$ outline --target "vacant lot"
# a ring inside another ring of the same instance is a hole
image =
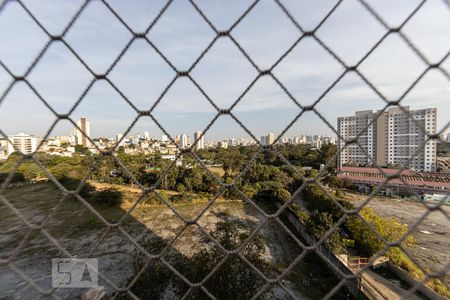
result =
[[[124,287],[126,283],[135,273],[132,264],[132,256],[135,246],[130,238],[138,243],[144,239],[153,238],[159,239],[170,245],[172,251],[176,251],[188,257],[206,245],[204,234],[194,225],[186,227],[184,222],[171,210],[164,206],[138,205],[128,216],[129,203],[122,208],[113,208],[100,205],[92,205],[98,214],[110,222],[122,220],[121,227],[126,234],[115,228],[108,229],[98,216],[77,200],[61,200],[62,195],[49,183],[38,184],[8,189],[3,195],[12,203],[28,222],[38,225],[44,222],[48,233],[71,254],[80,257],[97,257],[99,261],[99,271],[111,282],[120,287]],[[5,205],[0,204],[0,258],[12,260],[14,266],[21,270],[26,276],[42,289],[46,290],[51,288],[51,258],[66,256],[38,230],[32,231]],[[313,299],[323,297],[337,282],[317,257],[308,254],[304,260],[297,264],[286,278],[285,284],[299,299]],[[268,223],[262,227],[260,232],[265,242],[265,260],[281,271],[288,266],[301,251],[299,247],[285,231],[277,223]],[[239,201],[214,203],[197,222],[209,233],[213,230],[216,223],[222,220],[241,222],[250,230],[256,227],[263,219],[260,213],[250,205],[246,205]],[[14,298],[30,299],[37,298],[36,290],[8,267],[4,266],[0,270],[0,290],[5,299]],[[191,219],[199,215],[206,208],[206,202],[187,205],[176,205],[176,211],[185,218]],[[84,291],[77,289],[61,289],[54,292],[66,298],[78,297]],[[276,287],[271,291],[281,298],[288,298],[284,291]],[[108,282],[101,278],[100,284],[105,286],[108,291],[112,290]]]
[[[413,234],[417,241],[417,245],[409,250],[410,253],[424,268],[436,271],[441,269],[450,262],[450,224],[449,220],[450,206],[442,206],[444,213],[440,211],[433,211],[418,225]],[[402,199],[382,197],[377,196],[370,201],[367,206],[372,208],[380,215],[386,217],[395,217],[402,223],[409,227],[413,226],[429,209],[423,204]],[[367,195],[354,194],[346,193],[347,199],[351,200],[354,204],[359,205],[367,198]]]

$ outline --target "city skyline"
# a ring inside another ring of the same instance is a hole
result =
[[[272,71],[301,105],[309,105],[321,95],[344,70],[315,40],[306,37]],[[136,39],[108,77],[138,109],[149,109],[176,74],[148,44]],[[226,108],[233,103],[258,74],[229,39],[219,39],[191,72],[191,76],[220,108]],[[261,70],[269,67],[292,45],[299,33],[275,3],[262,1],[231,33]],[[58,113],[66,113],[90,82],[91,76],[70,51],[59,43],[53,43],[28,77],[30,83]],[[175,1],[148,36],[179,70],[187,69],[213,38],[213,33],[190,6],[183,1]],[[123,27],[105,8],[101,2],[92,2],[76,24],[67,34],[67,41],[96,72],[103,72],[119,53],[130,36]],[[348,65],[354,64],[381,38],[385,31],[357,1],[345,1],[316,34]],[[389,100],[396,100],[427,67],[398,36],[391,35],[357,68]],[[257,138],[271,131],[277,136],[301,111],[275,81],[266,76],[259,79],[232,111]],[[183,127],[188,132],[203,131],[218,112],[187,77],[177,79],[152,113],[172,137]],[[71,115],[73,120],[86,115],[95,126],[92,131],[92,136],[111,136],[125,131],[137,115],[121,96],[105,81],[97,81]],[[0,33],[0,42],[9,46],[0,48],[0,57],[14,74],[21,74],[45,41],[45,35],[20,8],[17,3],[8,3],[0,19],[0,26],[13,29]],[[0,106],[1,129],[8,135],[23,132],[42,136],[56,118],[40,101],[24,83],[16,83]],[[383,108],[386,104],[355,73],[347,73],[315,107],[336,130],[335,118],[349,111]],[[445,30],[449,19],[441,1],[428,1],[419,12],[402,29],[432,63],[438,61],[445,55],[445,43],[440,42],[450,37]],[[437,128],[439,132],[447,123],[445,112],[450,111],[450,87],[444,76],[437,70],[432,70],[425,75],[402,101],[402,105],[422,109],[428,107],[438,107]],[[68,2],[62,1],[54,5],[37,5],[31,1],[24,1],[42,19],[57,12],[60,17],[42,25],[51,33],[58,34],[77,7],[77,1]],[[219,29],[227,29],[249,4],[245,1],[235,1],[227,5],[227,14],[222,14],[223,7],[209,1],[198,3]],[[110,5],[119,9],[134,30],[143,30],[161,3],[141,3],[138,10],[113,0]],[[306,29],[311,29],[320,21],[319,17],[332,6],[332,2],[315,4],[315,10],[307,10],[311,4],[285,2]],[[373,3],[374,8],[393,26],[399,25],[418,1],[396,1],[384,5]],[[314,113],[306,112],[286,134],[332,134],[331,130]],[[212,139],[249,136],[229,116],[221,116],[205,135]],[[165,134],[148,118],[139,120],[130,132],[147,131],[156,136]],[[62,135],[73,127],[69,122],[61,120],[50,135]],[[8,74],[0,67],[0,93],[4,92],[11,80]],[[87,25],[96,21],[102,24],[97,32]],[[450,58],[442,63],[444,70],[449,70]],[[256,38],[266,36],[264,44]],[[187,37],[195,39],[195,47]],[[344,42],[351,36],[353,43]],[[313,13],[302,14],[305,10]],[[28,122],[18,122],[24,118]]]

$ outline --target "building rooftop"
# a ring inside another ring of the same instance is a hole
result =
[[[450,190],[450,173],[428,172],[416,172],[409,170],[402,170],[400,173],[400,178],[394,178],[389,180],[389,184],[402,185],[407,187],[409,185],[412,187],[425,186],[441,188],[448,190]],[[377,168],[369,167],[342,167],[338,175],[338,178],[347,178],[356,181],[377,184],[387,181],[387,176],[396,174],[400,171],[397,169],[391,169],[385,168],[381,169],[383,173]]]

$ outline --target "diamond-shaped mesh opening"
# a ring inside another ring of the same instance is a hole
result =
[[[29,76],[30,84],[34,86],[38,93],[47,100],[50,105],[59,113],[67,113],[69,110],[84,91],[86,87],[94,77],[89,72],[77,59],[66,46],[59,42],[51,44]]]
[[[127,30],[114,16],[102,2],[93,2],[88,4],[86,8],[77,18],[80,22],[75,22],[66,35],[66,41],[85,63],[89,65],[92,70],[98,74],[106,72],[115,59],[120,53],[123,47],[131,37],[130,33]],[[86,47],[86,45],[97,45],[98,52],[93,52],[91,47]],[[115,49],[106,55],[104,49]],[[103,24],[98,24],[92,28],[90,24],[100,22]]]
[[[357,63],[371,48],[384,33],[385,31],[382,25],[375,19],[370,16],[370,14],[359,1],[345,1],[334,11],[317,32],[317,36],[327,45],[340,57],[347,63],[351,65]],[[347,19],[347,22],[341,22],[342,19]]]
[[[448,256],[443,245],[448,234],[450,157],[448,130],[449,49],[446,43],[450,10],[446,0],[385,3],[361,0],[315,3],[284,1],[237,1],[224,4],[208,1],[131,2],[109,1],[59,2],[37,5],[31,1],[0,1],[0,172],[0,282],[0,294],[15,298],[86,298],[147,299],[266,299],[309,298],[316,299],[405,298],[438,294],[448,298]],[[52,285],[51,259],[58,257],[97,257],[99,286],[88,289],[63,289]]]
[[[0,24],[2,28],[8,28],[15,27],[20,28],[21,32],[17,36],[8,31],[2,31],[0,38],[1,43],[6,46],[2,47],[1,58],[5,60],[5,65],[16,74],[25,74],[29,66],[44,46],[48,39],[45,34],[21,6],[19,3],[9,3],[3,8],[5,12],[0,19]]]

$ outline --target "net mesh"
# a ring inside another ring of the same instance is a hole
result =
[[[443,66],[450,53],[450,49],[438,62],[431,62],[415,44],[403,32],[403,28],[422,8],[427,1],[420,1],[397,27],[393,27],[365,0],[358,1],[376,22],[384,28],[384,33],[356,64],[348,65],[334,49],[321,39],[317,32],[345,1],[337,1],[322,17],[316,26],[311,30],[304,29],[281,0],[273,1],[281,10],[288,21],[294,25],[297,31],[296,39],[269,68],[261,68],[235,37],[234,32],[241,22],[248,17],[260,1],[253,1],[228,29],[220,31],[196,1],[188,1],[191,7],[214,33],[212,39],[188,69],[178,69],[168,56],[152,40],[151,33],[173,2],[168,0],[143,32],[136,32],[108,1],[99,1],[131,35],[105,73],[96,73],[89,63],[83,59],[66,39],[66,35],[90,6],[90,1],[84,1],[59,35],[52,34],[23,0],[7,1],[0,2],[0,18],[8,12],[6,8],[15,2],[46,35],[45,45],[37,53],[23,74],[15,74],[0,57],[0,66],[12,79],[4,90],[0,91],[0,106],[14,87],[21,82],[26,85],[53,114],[55,119],[43,139],[47,138],[60,120],[66,120],[81,131],[70,115],[80,104],[96,82],[103,81],[120,94],[122,98],[137,115],[122,135],[127,135],[139,119],[149,116],[176,146],[174,138],[154,114],[155,110],[175,83],[181,78],[189,80],[216,110],[215,116],[202,131],[204,136],[221,116],[228,115],[259,145],[258,150],[232,183],[226,183],[207,168],[203,159],[194,151],[199,138],[188,149],[180,148],[176,158],[186,154],[192,155],[200,165],[221,187],[196,218],[188,219],[179,212],[176,207],[156,190],[167,175],[176,165],[176,159],[153,186],[145,187],[115,154],[119,144],[111,151],[103,151],[91,140],[92,145],[97,148],[99,154],[78,188],[73,191],[66,189],[34,154],[27,155],[22,153],[15,170],[26,160],[32,160],[64,194],[58,205],[69,197],[75,197],[93,213],[107,228],[92,248],[91,253],[99,246],[110,230],[117,229],[136,247],[146,254],[148,261],[144,268],[137,272],[134,279],[125,287],[119,287],[99,271],[99,277],[109,284],[115,291],[127,293],[131,298],[138,298],[132,291],[132,287],[153,260],[159,260],[189,287],[183,298],[189,297],[193,289],[199,288],[212,299],[216,298],[204,285],[231,255],[237,255],[266,282],[252,298],[257,299],[272,286],[277,285],[293,298],[297,298],[284,283],[284,278],[308,251],[313,251],[340,275],[339,283],[325,295],[324,299],[331,299],[342,286],[360,276],[370,265],[363,267],[351,274],[341,272],[319,249],[326,239],[351,215],[356,216],[375,233],[386,246],[371,261],[383,255],[392,247],[399,247],[416,265],[421,266],[401,244],[411,234],[432,211],[439,211],[448,218],[447,214],[441,205],[431,206],[424,203],[427,211],[410,226],[407,233],[398,241],[388,243],[360,213],[389,180],[400,179],[406,187],[408,183],[399,175],[430,140],[438,141],[442,132],[449,126],[448,122],[440,132],[430,135],[410,114],[402,105],[403,100],[428,72],[434,70],[440,73],[450,82],[450,74]],[[335,162],[346,146],[355,145],[372,160],[366,149],[359,144],[359,138],[375,122],[376,118],[350,140],[346,140],[320,112],[317,106],[348,73],[353,73],[385,103],[384,108],[380,110],[380,115],[392,106],[398,106],[426,135],[426,139],[400,168],[396,174],[386,174],[376,161],[371,162],[384,177],[384,182],[376,187],[362,204],[352,211],[342,206],[323,184],[320,179],[327,168]],[[163,250],[160,254],[149,253],[123,227],[123,221],[138,205],[145,195],[153,193],[184,223],[184,228],[178,231],[166,248],[170,247],[182,234],[187,227],[195,226],[223,252],[224,256],[202,281],[192,282],[173,266]],[[110,78],[111,73],[136,40],[144,41],[159,55],[175,74],[149,110],[140,110]],[[345,143],[314,178],[306,178],[280,153],[275,145],[288,130],[307,112],[314,114]],[[90,82],[66,114],[60,114],[33,85],[28,78],[50,47],[56,43],[62,44],[91,75]],[[312,39],[342,67],[342,71],[333,81],[310,105],[303,105],[275,73],[274,69],[300,44],[307,39]],[[276,83],[300,111],[278,136],[272,145],[261,145],[258,139],[233,111],[252,87],[263,77],[269,77]],[[191,74],[216,43],[222,39],[229,40],[256,71],[256,76],[230,106],[221,107]],[[268,150],[273,152],[294,172],[303,179],[303,183],[275,213],[268,214],[251,200],[236,185],[260,153]],[[426,66],[398,98],[389,99],[359,68],[389,36],[397,35]],[[79,194],[97,165],[106,157],[113,159],[140,190],[141,196],[117,223],[111,223]],[[232,190],[239,194],[244,201],[255,207],[264,217],[240,246],[233,250],[225,249],[198,221],[225,190]],[[303,244],[279,218],[308,184],[315,184],[342,210],[343,215],[321,239],[309,244]],[[269,221],[275,221],[304,251],[299,255],[275,278],[270,278],[250,262],[241,252]],[[38,230],[58,249],[68,257],[73,257],[77,253],[70,253],[46,228],[51,221],[53,212],[36,225],[32,222],[3,195],[13,177],[12,172],[0,187],[0,201],[28,227],[26,236],[10,257],[0,260],[0,264],[8,267],[40,293],[41,297],[59,298],[54,289],[45,290],[37,284],[15,264],[17,257],[27,244],[27,237]],[[447,264],[440,272],[429,273],[422,269],[425,275],[422,281],[411,287],[402,298],[407,299],[431,278],[444,278],[448,270]],[[444,5],[450,10],[450,2],[443,0]],[[0,129],[1,135],[7,139],[7,134]]]

